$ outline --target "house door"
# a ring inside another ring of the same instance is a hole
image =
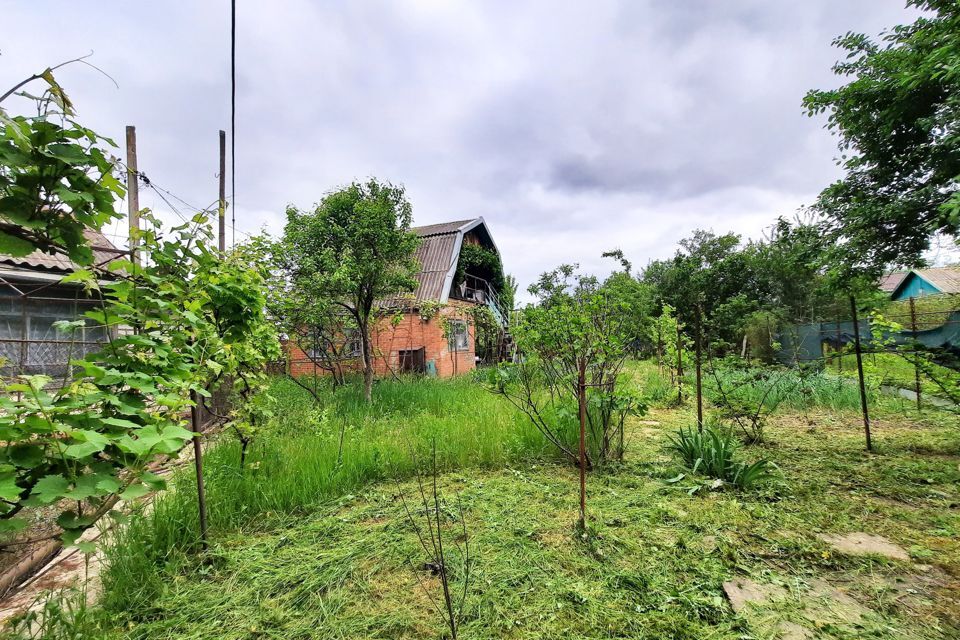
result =
[[[400,350],[398,354],[399,356],[399,369],[401,373],[416,373],[421,374],[425,373],[425,348],[421,348],[413,350]]]

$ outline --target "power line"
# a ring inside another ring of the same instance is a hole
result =
[[[235,135],[236,105],[236,0],[231,0],[231,202],[231,226],[233,230],[233,235],[231,244],[235,245],[235,237],[236,233],[235,218],[236,209],[235,200],[235,182],[236,170],[235,153],[236,139]]]

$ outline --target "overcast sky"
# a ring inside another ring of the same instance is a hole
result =
[[[835,139],[800,108],[806,90],[837,85],[829,69],[838,56],[831,39],[849,30],[871,33],[913,19],[903,0],[700,0],[393,2],[281,0],[269,3],[238,0],[237,239],[263,228],[279,234],[287,204],[309,207],[335,186],[372,176],[406,185],[417,225],[484,216],[502,253],[506,270],[515,274],[524,287],[541,272],[562,262],[578,262],[587,271],[610,271],[600,252],[620,247],[637,266],[673,254],[677,241],[698,227],[756,237],[779,215],[791,215],[837,176]],[[140,168],[150,179],[195,206],[208,206],[217,196],[217,130],[229,128],[229,2],[88,2],[41,0],[0,0],[5,25],[0,47],[0,89],[60,61],[95,51],[91,61],[115,78],[120,88],[93,70],[77,64],[57,73],[87,124],[122,143],[124,124],[137,125]],[[170,215],[164,202],[147,189],[140,204]]]

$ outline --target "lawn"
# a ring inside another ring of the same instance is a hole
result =
[[[424,565],[425,558],[398,494],[412,500],[418,492],[394,438],[418,442],[454,421],[463,424],[438,442],[438,457],[446,470],[438,481],[452,540],[456,540],[456,497],[462,502],[472,563],[460,634],[461,638],[793,638],[954,638],[960,631],[960,436],[954,416],[932,410],[918,417],[909,404],[886,398],[874,403],[874,453],[864,452],[859,413],[850,410],[781,408],[768,424],[765,444],[743,448],[743,459],[767,458],[778,464],[781,478],[757,491],[715,490],[666,452],[667,436],[695,419],[690,407],[657,406],[629,423],[627,462],[588,476],[588,506],[592,534],[584,539],[573,530],[577,511],[576,470],[555,460],[519,417],[469,380],[430,383],[385,415],[361,409],[347,395],[338,401],[341,414],[357,420],[343,449],[345,459],[369,445],[389,458],[373,472],[354,473],[297,491],[264,490],[246,513],[222,506],[212,547],[205,556],[174,551],[164,517],[188,518],[189,484],[161,501],[154,515],[131,527],[107,574],[104,606],[90,621],[102,637],[154,638],[440,638],[446,631],[431,601],[439,596],[440,583]],[[334,428],[328,435],[286,435],[260,445],[252,462],[277,485],[307,468],[297,455],[309,439],[326,438],[328,448],[338,439]],[[821,537],[855,532],[884,536],[906,551],[902,559],[843,554]],[[227,445],[210,453],[212,504],[225,496],[224,475],[236,453]],[[735,613],[724,592],[725,581],[760,590],[762,595]],[[313,417],[288,412],[283,419],[310,430]],[[149,559],[153,573],[145,588],[134,583]],[[634,379],[647,380],[652,367],[641,365]],[[382,394],[408,394],[408,390],[385,385]],[[463,571],[455,571],[454,586],[461,588]],[[285,465],[277,451],[297,459]],[[385,478],[392,474],[408,478],[397,483]]]

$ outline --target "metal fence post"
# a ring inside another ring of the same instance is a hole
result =
[[[868,408],[862,360],[862,354],[858,316],[855,298],[852,294],[850,298],[851,311],[854,329],[855,351],[857,365],[859,386],[866,445],[867,451],[872,451],[872,446]]]

